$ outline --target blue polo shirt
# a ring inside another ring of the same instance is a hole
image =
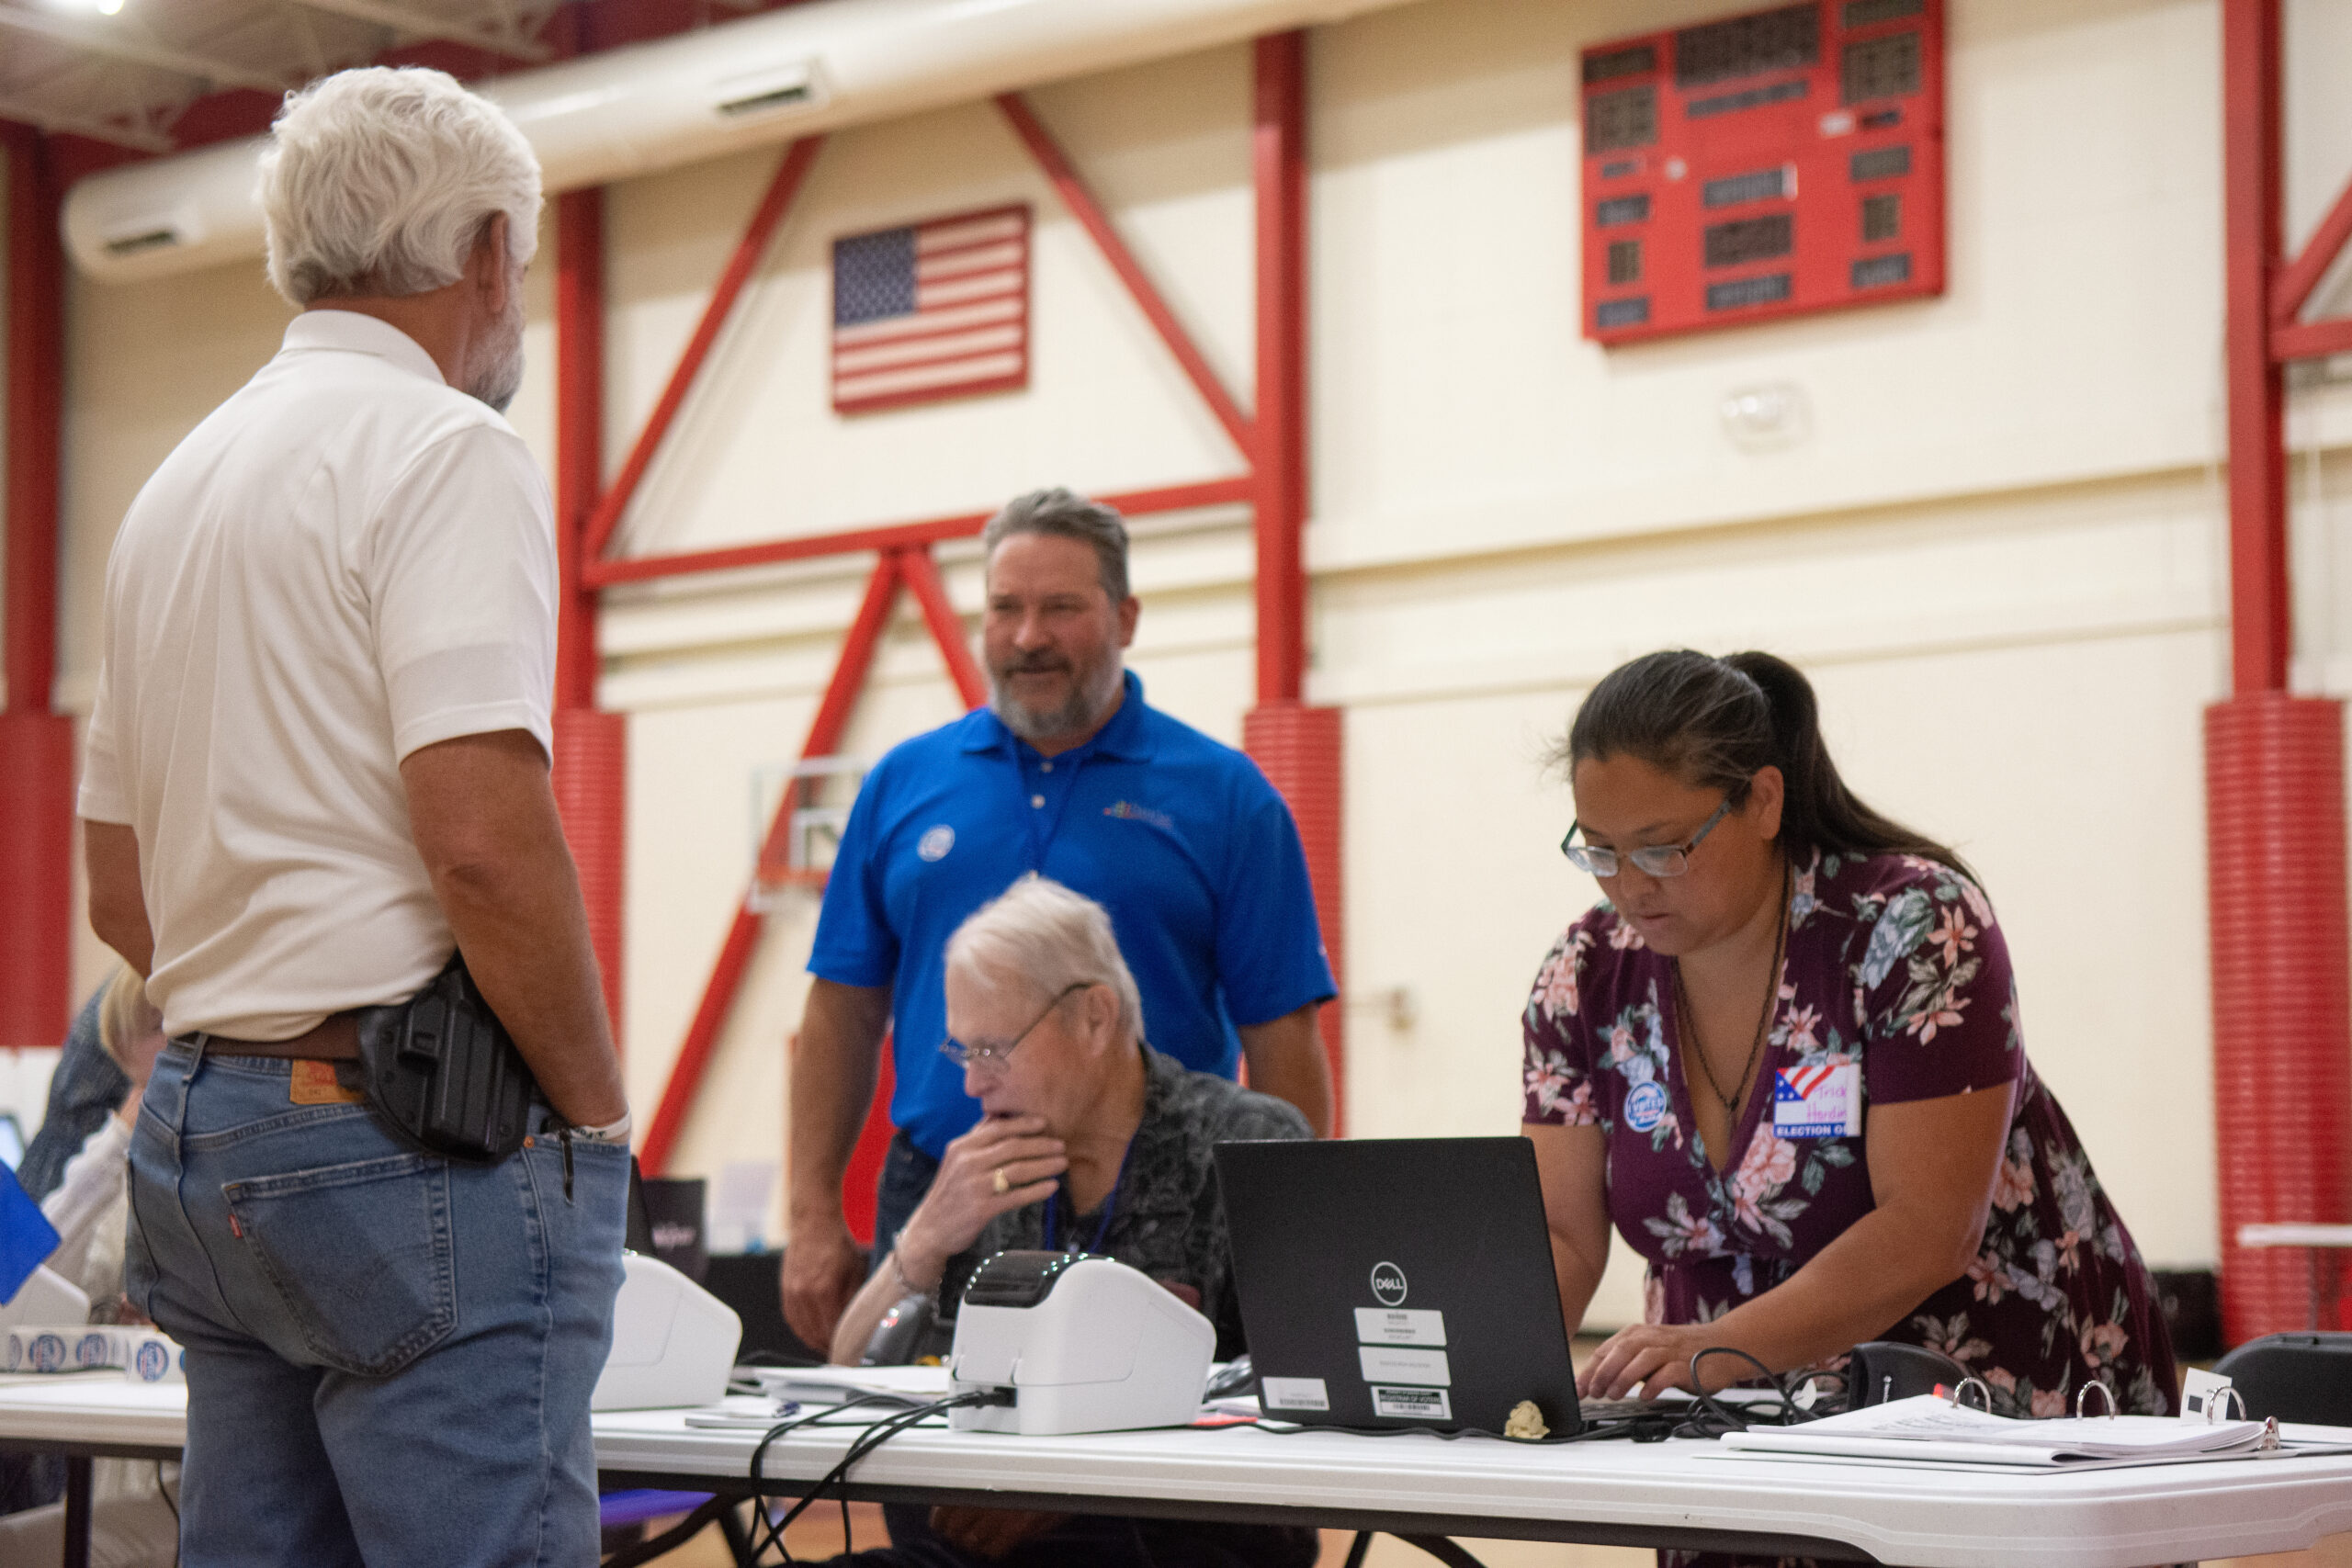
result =
[[[864,779],[827,885],[808,971],[845,986],[893,987],[894,1123],[933,1157],[978,1119],[957,1068],[936,1049],[945,1036],[943,949],[967,915],[1034,870],[1103,904],[1139,989],[1148,1043],[1192,1068],[1235,1077],[1240,1061],[1237,1026],[1266,1022],[1336,994],[1316,918],[1304,852],[1287,806],[1249,757],[1145,705],[1139,678],[1127,671],[1120,708],[1088,744],[1046,760],[986,708],[893,748]]]

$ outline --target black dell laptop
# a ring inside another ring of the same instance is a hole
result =
[[[1302,1424],[1372,1429],[1410,1426],[1499,1433],[1518,1403],[1532,1400],[1554,1436],[1579,1430],[1578,1402],[1553,1268],[1532,1145],[1521,1137],[1225,1143],[1214,1150],[1231,1239],[1238,1296],[1266,1416]]]

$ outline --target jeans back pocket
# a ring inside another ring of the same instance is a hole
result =
[[[446,1162],[424,1155],[401,1155],[230,1182],[222,1190],[240,1235],[274,1288],[308,1350],[326,1365],[357,1375],[380,1376],[398,1371],[451,1332],[457,1317],[448,1176]]]

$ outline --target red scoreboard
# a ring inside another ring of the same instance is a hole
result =
[[[1584,333],[1604,344],[1939,292],[1944,286],[1943,0],[1816,0],[1602,45],[1582,53]]]

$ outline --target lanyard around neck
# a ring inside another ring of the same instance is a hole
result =
[[[1105,1200],[1101,1218],[1091,1244],[1086,1249],[1089,1253],[1099,1254],[1113,1221],[1119,1194],[1132,1154],[1135,1138],[1131,1134],[1112,1189]],[[1058,1217],[1067,1189],[1058,1191],[1048,1201],[1044,1220],[1044,1248],[1048,1251],[1063,1251],[1058,1243]],[[1078,1215],[1073,1212],[1072,1222],[1075,1226]]]

